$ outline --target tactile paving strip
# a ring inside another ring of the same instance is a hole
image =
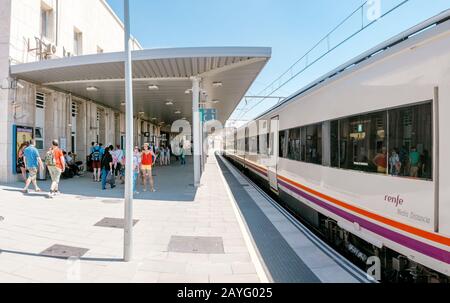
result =
[[[252,199],[245,189],[233,175],[218,156],[217,161],[230,188],[237,204],[248,226],[250,232],[254,240],[262,259],[274,282],[279,283],[320,283],[321,281],[299,257],[271,222],[265,215]]]

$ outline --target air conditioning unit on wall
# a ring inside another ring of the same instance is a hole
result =
[[[56,57],[57,49],[56,45],[52,44],[47,44],[45,50],[45,55],[44,55],[46,59],[50,59]]]

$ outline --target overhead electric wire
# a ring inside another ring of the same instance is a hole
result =
[[[324,41],[330,37],[335,31],[347,21],[356,13],[360,10],[364,13],[364,8],[368,1],[367,0],[350,14],[345,18],[326,35],[322,38],[310,49],[300,58],[294,63],[282,74],[269,85],[261,91],[258,95],[262,95],[261,100],[247,110],[243,109],[241,110],[243,111],[238,118],[231,120],[234,121],[239,121],[249,112],[259,105],[270,96],[279,90],[314,64],[343,44],[370,26],[395,10],[407,3],[410,0],[404,0],[386,12],[380,15],[380,17],[370,22],[364,26],[362,23],[362,27],[336,45],[330,48],[328,44],[328,50],[326,52],[310,63],[307,63],[305,67],[298,72],[293,75],[288,79],[268,94],[263,94],[264,92],[278,81],[289,72],[300,62],[304,59],[318,46]]]

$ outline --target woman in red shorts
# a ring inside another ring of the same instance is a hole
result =
[[[143,191],[146,192],[147,190],[147,180],[148,178],[150,185],[152,193],[153,192],[155,192],[154,186],[154,182],[152,174],[152,167],[154,163],[154,156],[153,152],[150,148],[148,143],[144,144],[144,149],[141,154],[141,169],[143,177]]]

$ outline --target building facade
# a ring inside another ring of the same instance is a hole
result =
[[[0,177],[0,182],[14,182],[17,178],[16,163],[18,150],[22,142],[32,137],[36,139],[38,148],[43,155],[53,139],[58,139],[63,149],[76,153],[78,160],[85,161],[92,142],[100,142],[104,144],[124,145],[125,122],[123,110],[107,107],[99,100],[89,100],[77,97],[66,92],[53,90],[26,81],[14,79],[10,74],[10,65],[92,54],[123,51],[124,47],[124,25],[104,0],[0,0]],[[142,144],[158,137],[161,128],[136,116],[135,121],[135,142]],[[138,50],[143,48],[133,39],[133,49]]]

